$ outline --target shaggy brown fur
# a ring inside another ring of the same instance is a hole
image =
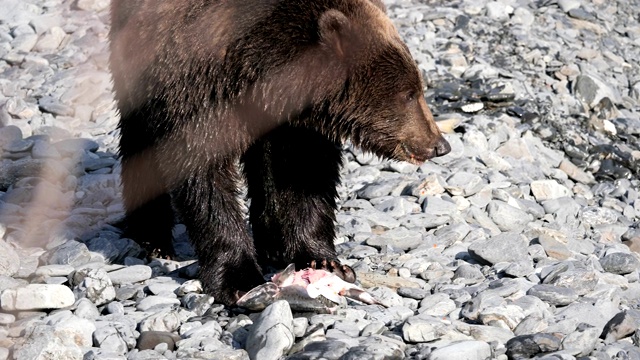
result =
[[[112,0],[111,61],[116,97],[120,113],[123,196],[127,211],[126,232],[156,255],[172,256],[171,233],[174,207],[184,222],[199,257],[203,284],[221,302],[232,304],[240,293],[262,282],[260,265],[268,262],[280,265],[293,261],[299,266],[326,267],[353,281],[353,270],[338,263],[334,247],[336,198],[341,161],[340,144],[345,139],[380,156],[417,163],[449,152],[449,146],[440,134],[424,100],[421,76],[408,50],[384,12],[384,5],[378,0]],[[248,183],[253,240],[244,224],[238,190],[242,178]],[[240,173],[237,161],[241,160],[244,170]]]

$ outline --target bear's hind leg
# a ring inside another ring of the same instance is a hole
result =
[[[248,186],[248,194],[251,200],[250,220],[260,264],[270,264],[278,268],[282,268],[293,261],[298,269],[309,267],[322,268],[333,272],[348,281],[355,281],[355,274],[350,267],[341,265],[337,258],[334,244],[335,234],[335,217],[337,192],[336,188],[340,181],[340,169],[342,156],[340,146],[314,131],[289,125],[285,125],[276,129],[253,145],[243,157],[244,169]]]
[[[200,268],[200,276],[206,291],[214,295],[216,301],[229,305],[234,304],[243,293],[264,282],[263,278],[257,263],[254,245],[248,233],[241,208],[239,189],[239,177],[236,162],[232,160],[227,160],[220,164],[197,166],[187,172],[187,178],[182,180],[172,193],[173,202],[187,228],[188,235],[198,255]]]

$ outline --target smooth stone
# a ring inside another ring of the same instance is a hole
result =
[[[214,337],[215,338],[219,337],[223,330],[220,325],[215,321],[209,321],[201,325],[193,328],[184,332],[181,331],[182,338],[197,339],[202,339],[210,337]]]
[[[536,180],[531,183],[531,190],[534,196],[538,202],[555,199],[568,196],[572,196],[572,192],[564,186],[560,185],[554,180]]]
[[[414,202],[412,202],[404,198],[394,197],[374,206],[376,209],[384,213],[396,218],[412,213],[416,213],[420,212],[420,205]]]
[[[454,275],[452,279],[458,283],[460,282],[468,285],[471,284],[476,284],[486,279],[477,265],[476,266],[464,263],[460,265],[454,272]]]
[[[67,276],[74,271],[74,267],[69,265],[61,265],[56,264],[52,265],[44,265],[37,268],[34,275],[41,276],[50,277]]]
[[[536,334],[517,336],[508,341],[506,345],[507,351],[507,355],[510,358],[532,358],[535,356],[540,354],[553,352],[559,350],[561,346],[561,340],[552,334],[543,333]]]
[[[138,338],[136,348],[140,350],[154,349],[157,345],[163,343],[168,345],[168,350],[173,351],[176,347],[176,343],[182,339],[179,335],[177,335],[171,332],[157,331],[143,331]]]
[[[481,341],[459,341],[433,350],[429,356],[429,359],[434,360],[465,360],[488,359],[492,357],[491,347],[488,343]]]
[[[407,342],[416,343],[433,341],[438,339],[448,331],[446,326],[443,321],[436,317],[419,315],[411,317],[406,320],[402,327],[402,337]]]
[[[125,310],[124,305],[123,306],[121,302],[112,301],[106,305],[104,309],[106,313],[111,314],[124,314]]]
[[[148,296],[139,301],[135,308],[139,311],[147,311],[155,307],[169,307],[180,304],[180,300],[176,298],[167,297],[159,296]]]
[[[394,183],[389,181],[388,182],[374,183],[368,184],[362,189],[358,191],[358,196],[363,199],[372,200],[370,199],[378,198],[384,196],[389,195],[393,189],[398,185]]]
[[[108,273],[108,275],[114,285],[131,284],[139,282],[150,279],[152,275],[152,270],[150,266],[144,265],[136,265],[127,267],[114,271]]]
[[[583,295],[593,290],[597,283],[597,276],[594,270],[578,268],[569,264],[570,265],[561,264],[550,274],[544,278],[543,283],[574,289],[579,295]]]
[[[84,319],[93,320],[97,319],[101,315],[97,308],[95,304],[86,298],[81,298],[76,303],[76,308],[74,314],[79,317]]]
[[[49,309],[55,309],[64,308],[73,305],[75,298],[73,292],[67,286],[59,285],[37,284],[31,284],[20,288],[4,290],[0,296],[0,301],[2,309],[7,311],[24,310]]]
[[[351,347],[340,359],[344,360],[379,359],[400,359],[404,357],[405,344],[399,341],[380,335],[376,335],[367,338],[359,345]]]
[[[559,166],[559,169],[566,173],[568,177],[574,180],[583,184],[594,184],[595,180],[592,174],[584,171],[567,159],[563,159]]]
[[[440,198],[440,197],[431,196],[427,196],[423,202],[423,212],[427,214],[438,216],[450,216],[457,212],[457,207],[456,203],[450,200]]]
[[[388,246],[405,251],[409,251],[418,247],[423,243],[423,236],[420,232],[409,230],[404,227],[399,227],[386,231],[379,235],[375,235],[366,240],[366,244],[380,249],[386,248]]]
[[[330,359],[340,359],[349,349],[349,345],[342,341],[336,340],[325,340],[319,341],[312,342],[305,346],[303,351],[288,358],[290,360],[298,360],[319,359],[323,358]]]
[[[513,231],[521,229],[529,223],[533,219],[527,212],[512,206],[505,202],[498,200],[493,200],[488,204],[487,209],[489,216],[501,231]]]
[[[295,339],[293,333],[293,318],[289,305],[286,301],[280,300],[268,306],[258,317],[255,321],[248,334],[246,349],[251,360],[267,360],[271,359],[275,360],[279,359],[293,346]]]
[[[623,275],[631,273],[639,268],[640,268],[640,261],[632,254],[616,252],[617,253],[611,253],[607,255],[600,259],[600,263],[603,269],[608,272],[616,274]]]
[[[445,317],[456,309],[456,305],[454,301],[450,299],[448,295],[443,293],[435,293],[437,294],[430,295],[421,300],[418,311],[420,314],[425,315],[440,317]]]
[[[47,265],[70,265],[76,267],[90,262],[92,258],[90,253],[85,244],[77,241],[68,241],[48,251],[42,255],[42,258]]]
[[[551,235],[542,233],[538,238],[538,241],[548,256],[560,260],[565,260],[569,258],[573,255],[569,249],[566,244],[560,241],[555,237]]]
[[[528,243],[525,237],[517,233],[504,233],[487,239],[482,239],[472,242],[469,246],[468,250],[470,255],[474,258],[485,263],[494,264],[501,262],[515,262],[528,257]]]
[[[401,287],[397,289],[397,294],[401,296],[417,300],[421,300],[431,293],[427,290],[418,288],[406,287]]]
[[[581,6],[581,2],[577,0],[557,0],[558,6],[563,10],[561,11],[567,12],[571,11],[571,10],[579,8]]]
[[[453,195],[459,195],[467,197],[473,195],[482,189],[485,183],[483,179],[479,175],[471,173],[465,172],[457,172],[449,177],[446,181],[445,187],[447,191]]]
[[[534,296],[552,305],[557,306],[562,306],[570,304],[574,302],[578,299],[578,295],[573,289],[560,287],[551,285],[540,284],[532,287],[527,291],[527,295]]]

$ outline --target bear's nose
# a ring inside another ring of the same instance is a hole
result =
[[[436,144],[434,149],[435,149],[436,156],[442,156],[447,154],[451,151],[451,147],[449,143],[441,136],[438,140]]]

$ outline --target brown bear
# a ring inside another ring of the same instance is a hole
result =
[[[111,63],[116,98],[121,117],[119,125],[123,194],[126,209],[125,234],[142,244],[151,255],[172,257],[173,208],[185,225],[200,262],[200,276],[206,288],[220,303],[233,304],[243,292],[263,282],[261,266],[294,263],[299,267],[327,268],[350,281],[356,280],[352,269],[339,263],[334,246],[336,201],[341,161],[341,142],[348,138],[358,147],[386,158],[417,163],[450,152],[449,144],[443,139],[424,100],[422,76],[409,51],[385,13],[384,5],[378,0],[112,0]],[[249,190],[251,235],[245,223],[240,191],[244,179]]]

